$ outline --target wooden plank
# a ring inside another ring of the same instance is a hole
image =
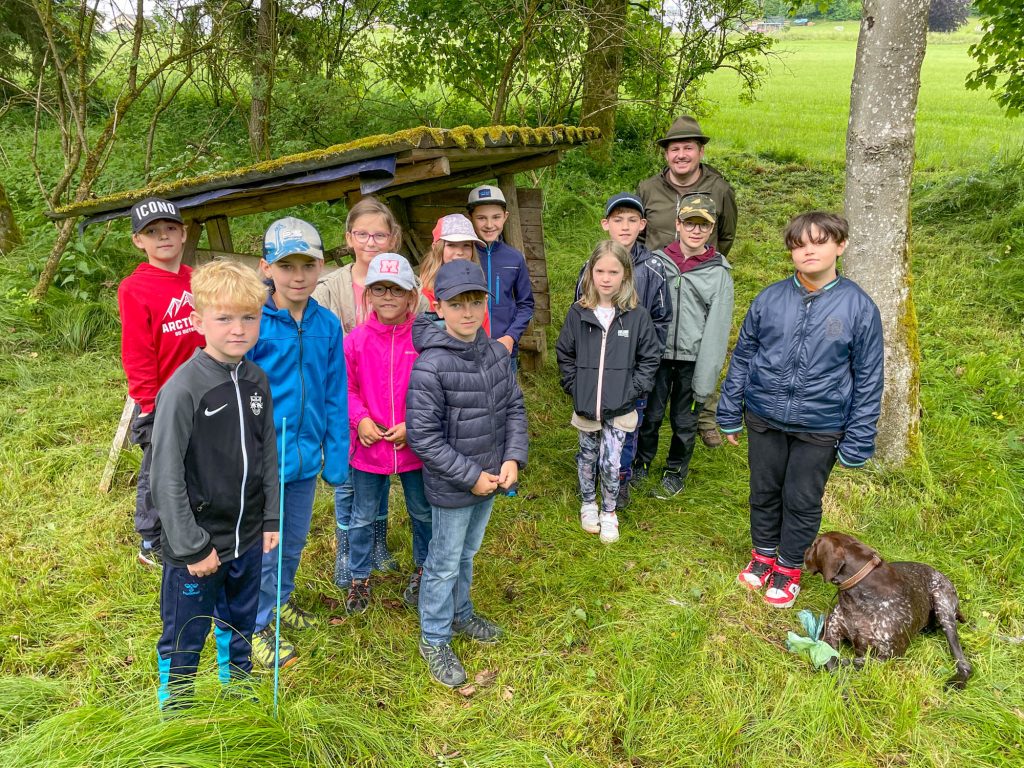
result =
[[[258,269],[261,257],[250,254],[245,254],[207,249],[199,249],[196,251],[197,263],[205,263],[212,260],[219,259],[227,259],[239,262],[256,270]],[[341,265],[332,261],[326,261],[322,271],[321,278],[339,269]]]
[[[419,196],[455,186],[496,178],[500,175],[507,173],[513,174],[548,166],[558,162],[560,155],[559,150],[523,159],[477,167],[466,171],[453,172],[444,180],[429,180],[400,186],[392,185],[377,193],[382,196],[397,195],[403,197]]]
[[[543,193],[540,188],[526,187],[520,187],[518,190],[518,196],[521,209],[535,209],[539,210],[543,208]]]
[[[203,223],[196,220],[186,220],[185,224],[186,228],[186,240],[183,247],[182,262],[189,266],[196,266],[196,252],[197,246],[203,232]]]
[[[109,493],[112,486],[113,478],[116,473],[122,451],[130,448],[130,430],[135,408],[135,401],[130,397],[126,397],[125,404],[108,454],[108,458],[100,480],[99,489],[102,493]]]
[[[497,177],[498,185],[506,199],[506,208],[508,215],[505,225],[504,231],[506,242],[514,248],[522,252],[524,239],[520,212],[514,174],[505,173]]]
[[[206,220],[205,224],[208,242],[211,250],[230,252],[234,251],[230,229],[229,220],[225,217],[221,216]]]
[[[387,202],[402,229],[403,238],[406,254],[414,267],[422,262],[429,248],[430,238],[424,239],[410,223],[406,201],[399,197],[391,197]]]

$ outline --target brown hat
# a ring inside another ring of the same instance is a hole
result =
[[[704,145],[711,139],[703,133],[697,120],[693,117],[688,115],[683,115],[675,120],[664,138],[657,139],[657,143],[663,147],[674,141],[690,140],[694,140]]]

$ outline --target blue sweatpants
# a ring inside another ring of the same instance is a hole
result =
[[[178,567],[165,562],[162,575],[160,608],[163,630],[157,646],[160,683],[158,693],[159,705],[164,708],[172,698],[191,698],[200,654],[209,633],[211,620],[215,619],[215,638],[220,681],[225,684],[251,674],[251,641],[255,623],[259,593],[263,543],[258,543],[235,559],[221,565],[214,574],[204,577],[192,576],[186,567]]]

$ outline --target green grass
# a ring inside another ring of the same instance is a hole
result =
[[[719,144],[780,159],[842,166],[858,26],[851,21],[806,28],[794,28],[781,35],[775,49],[770,74],[752,104],[739,101],[740,86],[730,72],[715,73],[706,92],[716,105],[702,125],[713,138],[709,153]],[[931,34],[923,66],[916,137],[917,169],[956,171],[1003,151],[1012,154],[1024,148],[1024,135],[1017,124],[1005,118],[986,91],[966,91],[963,81],[974,66],[966,47],[977,35],[970,31],[948,35]]]
[[[158,577],[133,563],[132,482],[139,454],[128,454],[109,496],[95,489],[124,395],[111,288],[89,279],[90,302],[56,301],[31,307],[13,291],[0,306],[0,595],[0,761],[9,766],[324,766],[1018,766],[1024,758],[1024,500],[1024,374],[1020,306],[1003,286],[1022,285],[1021,161],[998,161],[975,137],[916,186],[914,208],[915,297],[921,326],[924,462],[904,470],[835,471],[826,497],[824,527],[854,532],[891,559],[925,560],[946,572],[959,588],[968,620],[960,633],[976,674],[963,694],[943,690],[953,664],[941,634],[915,638],[906,659],[823,675],[783,649],[786,631],[799,629],[793,612],[775,612],[733,584],[749,548],[744,451],[698,449],[685,497],[671,504],[640,498],[623,518],[621,542],[608,548],[578,530],[571,412],[552,368],[525,377],[533,452],[518,499],[500,499],[477,563],[474,598],[479,609],[505,626],[508,639],[493,648],[455,642],[471,675],[491,671],[467,698],[432,685],[416,652],[417,619],[398,605],[403,578],[389,575],[376,583],[372,608],[358,619],[345,617],[332,582],[333,513],[326,490],[316,500],[313,531],[299,576],[297,598],[323,621],[321,628],[293,635],[302,661],[282,676],[280,719],[271,717],[271,683],[262,677],[255,703],[221,698],[209,653],[201,669],[197,708],[186,718],[161,721],[155,708]],[[731,178],[741,202],[741,232],[734,253],[738,319],[761,286],[786,274],[789,262],[778,235],[787,218],[803,208],[842,206],[841,119],[831,114],[828,131],[798,129],[779,98],[750,108],[724,107],[709,122],[711,160]],[[623,151],[613,168],[597,168],[578,152],[543,177],[553,316],[564,317],[577,267],[601,232],[596,224],[603,198],[654,171],[656,156]],[[0,262],[5,287],[26,286],[26,267],[49,235],[32,212],[28,246]],[[848,66],[853,47],[820,28],[793,45],[821,46],[835,73]],[[409,529],[396,494],[390,542],[403,563],[410,564]],[[835,589],[809,577],[799,606],[828,611]],[[131,254],[115,230],[104,245],[104,260],[126,270]],[[815,102],[780,76],[772,88],[784,88],[813,116]],[[840,110],[847,85],[828,74],[828,104]],[[922,119],[942,119],[923,98]],[[839,145],[827,138],[839,120]],[[334,215],[319,207],[314,221]]]

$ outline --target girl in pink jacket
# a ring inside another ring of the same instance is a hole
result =
[[[381,253],[374,257],[368,268],[364,284],[364,300],[367,306],[366,319],[345,337],[344,350],[348,375],[349,413],[351,436],[350,476],[354,492],[349,534],[352,580],[346,598],[346,611],[359,614],[368,607],[373,527],[391,474],[399,474],[412,527],[414,567],[403,600],[412,607],[417,607],[422,570],[432,532],[430,506],[425,496],[421,471],[422,463],[406,443],[405,412],[406,391],[417,354],[412,343],[412,325],[419,299],[414,274],[408,260],[396,253]]]

